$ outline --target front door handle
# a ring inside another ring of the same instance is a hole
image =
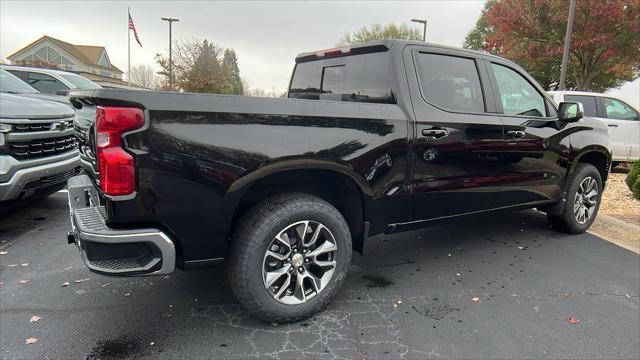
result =
[[[616,124],[609,124],[606,126],[611,127],[618,127],[618,125]]]
[[[511,131],[507,131],[507,135],[510,137],[515,138],[521,138],[525,137],[526,134],[525,131],[517,130],[513,130]]]
[[[429,129],[423,129],[422,131],[422,135],[426,137],[436,138],[440,138],[444,137],[448,135],[448,131],[445,129],[436,128],[433,128]]]

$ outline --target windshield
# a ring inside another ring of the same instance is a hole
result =
[[[0,69],[0,92],[7,93],[39,93],[38,91],[24,82],[14,75],[3,69]]]
[[[74,87],[81,89],[96,89],[101,88],[101,86],[83,77],[78,75],[68,74],[62,74],[61,76],[66,80],[70,82]]]

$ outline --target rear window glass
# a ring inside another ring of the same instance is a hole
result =
[[[293,75],[288,96],[290,98],[343,101],[383,103],[395,103],[395,99],[390,86],[389,73],[389,53],[374,53],[372,54],[354,55],[331,59],[307,62],[297,64]]]
[[[572,102],[578,102],[582,103],[584,110],[584,115],[591,117],[597,117],[596,106],[596,98],[593,96],[569,95],[565,95],[565,101]]]
[[[483,96],[478,72],[474,60],[460,57],[436,54],[420,53],[418,57],[420,84],[423,95],[430,103],[447,110],[477,113],[485,111]]]

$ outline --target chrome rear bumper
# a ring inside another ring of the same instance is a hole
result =
[[[74,243],[78,246],[82,260],[91,271],[105,275],[122,276],[149,275],[162,275],[171,273],[175,270],[176,260],[176,253],[173,241],[163,232],[155,228],[123,229],[114,229],[107,226],[105,221],[104,208],[97,205],[97,191],[87,175],[81,175],[70,178],[67,183],[72,230],[69,234],[69,241]]]

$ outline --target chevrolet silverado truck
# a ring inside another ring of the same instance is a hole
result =
[[[78,245],[82,259],[91,271],[108,275],[158,275],[225,262],[231,288],[241,303],[254,315],[274,323],[306,318],[323,307],[336,294],[349,269],[352,251],[362,252],[369,236],[408,230],[478,214],[534,208],[547,212],[552,227],[568,233],[585,232],[596,216],[611,162],[607,128],[601,122],[584,117],[579,103],[562,103],[557,107],[530,75],[511,61],[482,53],[416,42],[384,40],[351,47],[299,54],[291,77],[287,100],[173,92],[146,92],[102,89],[70,93],[76,110],[75,125],[85,175],[72,178],[68,183],[72,228],[67,240]]]
[[[71,105],[36,97],[38,94],[23,95],[19,92],[11,93],[9,74],[0,74],[2,81],[0,85],[0,210],[5,210],[25,201],[44,197],[65,187],[68,179],[80,173],[80,166],[73,126],[74,110]],[[20,82],[19,86],[29,87]]]

